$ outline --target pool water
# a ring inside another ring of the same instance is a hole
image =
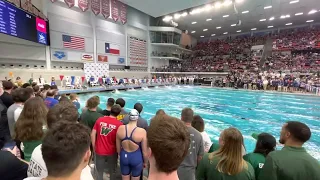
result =
[[[116,98],[123,97],[126,101],[125,109],[130,110],[137,101],[144,105],[144,109],[141,116],[149,121],[159,109],[164,109],[166,113],[176,117],[180,117],[181,110],[185,107],[190,107],[206,121],[205,129],[213,141],[217,141],[222,130],[231,126],[238,128],[244,136],[247,152],[253,152],[256,142],[250,135],[255,132],[266,132],[270,133],[279,139],[280,131],[282,126],[286,121],[293,120],[305,123],[311,128],[312,134],[311,140],[305,145],[309,153],[320,161],[320,97],[266,92],[259,92],[240,90],[213,88],[186,86],[175,86],[173,87],[160,87],[137,90],[120,91],[115,93],[108,92],[84,94],[80,95],[81,107],[85,106],[85,101],[93,95],[98,95],[101,100],[100,108],[106,108],[106,102],[109,97]]]

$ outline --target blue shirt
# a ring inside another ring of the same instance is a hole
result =
[[[48,108],[51,108],[55,105],[59,103],[59,101],[53,98],[48,97],[46,98],[45,98],[44,102]]]
[[[77,109],[80,109],[80,103],[77,101],[73,101],[72,103],[74,104]]]

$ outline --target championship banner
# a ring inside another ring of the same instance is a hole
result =
[[[84,12],[88,10],[89,6],[89,0],[78,0],[78,5],[80,9]]]
[[[115,22],[119,19],[119,11],[118,4],[118,0],[111,0],[111,13],[112,17]]]
[[[27,0],[27,10],[29,13],[33,13],[33,6],[31,0]]]
[[[101,12],[105,19],[108,19],[110,16],[110,0],[101,0]]]
[[[28,10],[28,5],[29,1],[27,0],[21,0],[21,8],[26,11]]]
[[[121,24],[125,24],[127,21],[127,5],[119,1],[118,4],[119,2],[120,14],[120,21],[123,23]]]
[[[100,0],[92,0],[91,2],[91,6],[92,12],[96,15],[98,15],[100,12]]]
[[[69,8],[72,8],[75,4],[75,0],[64,0],[65,4],[66,3]]]

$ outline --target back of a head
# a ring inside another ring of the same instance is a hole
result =
[[[26,88],[30,86],[32,86],[28,83],[24,83],[22,86],[22,88]]]
[[[4,90],[11,90],[13,88],[14,84],[12,82],[8,81],[2,81],[2,86]]]
[[[53,97],[55,94],[55,90],[48,90],[46,96],[51,97]]]
[[[57,85],[52,85],[51,87],[50,85],[50,89],[54,90],[58,90],[58,89]]]
[[[220,160],[217,166],[217,169],[221,172],[230,175],[235,175],[241,172],[245,168],[247,168],[247,165],[242,156],[243,156],[242,153],[243,137],[241,133],[238,129],[231,127],[227,129],[226,129],[221,133],[220,138],[224,143],[224,145],[223,146],[219,148],[219,150],[209,155],[210,160],[211,159],[216,156],[220,157]]]
[[[35,93],[38,93],[40,91],[40,87],[37,85],[33,85],[35,86],[32,86]]]
[[[85,126],[79,123],[67,123],[63,122],[65,123],[58,124],[48,131],[42,142],[42,155],[46,165],[48,172],[48,177],[67,177],[73,173],[80,165],[83,169],[90,159],[90,143],[91,145],[90,136],[90,130]]]
[[[141,111],[142,113],[143,107],[141,103],[137,103],[134,105],[134,109],[138,111],[140,115]]]
[[[276,139],[270,134],[266,133],[262,133],[258,135],[256,145],[254,152],[255,153],[259,153],[264,155],[265,156],[266,156],[271,152],[275,150],[276,146]]]
[[[49,90],[51,86],[47,84],[43,85],[44,90]]]
[[[115,104],[115,100],[112,98],[108,98],[107,102],[107,106],[111,107]]]
[[[159,109],[156,113],[156,115],[165,115],[166,114],[164,110],[163,109]]]
[[[181,120],[185,122],[186,123],[192,123],[194,114],[193,110],[190,108],[184,108],[182,111],[181,116]]]
[[[301,143],[305,143],[306,142],[310,139],[311,135],[311,131],[309,127],[305,124],[297,121],[288,121],[287,124],[286,128],[290,133],[293,137],[295,141],[297,141]]]
[[[70,94],[69,98],[71,99],[69,100],[73,100],[72,101],[77,99],[78,95],[77,97],[77,94]]]
[[[202,116],[196,115],[195,115],[192,122],[192,127],[193,127],[200,132],[203,132],[204,130],[205,125],[204,124],[204,120],[200,117]]]
[[[96,108],[99,104],[99,102],[100,100],[94,96],[94,97],[89,98],[87,101],[87,108],[89,109]]]
[[[116,104],[120,105],[122,109],[123,108],[125,107],[125,100],[123,98],[119,98],[116,100]]]
[[[64,102],[71,102],[71,100],[65,95],[61,95],[59,101],[59,103]]]
[[[16,89],[12,92],[12,94],[13,100],[17,103],[23,103],[27,101],[32,95],[32,93],[29,89],[25,88],[18,88]]]
[[[111,110],[110,115],[116,117],[120,114],[122,109],[120,105],[116,104],[112,106]]]
[[[73,123],[76,123],[78,119],[78,112],[76,108],[73,103],[66,101],[65,102],[61,102],[53,107],[49,109],[48,113],[47,114],[47,125],[50,130],[55,124],[56,124],[61,121],[65,121]]]
[[[156,167],[159,172],[170,173],[178,169],[179,166],[182,162],[187,154],[189,148],[190,142],[190,134],[187,128],[183,123],[183,122],[176,118],[166,115],[158,115],[153,118],[149,127],[147,135],[148,146],[151,150],[153,156],[155,160]]]

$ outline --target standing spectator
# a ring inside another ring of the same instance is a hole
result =
[[[204,121],[199,115],[195,115],[193,120],[192,123],[192,127],[193,127],[201,133],[203,140],[204,152],[208,152],[212,144],[212,142],[208,134],[204,131],[205,127],[205,125]]]
[[[20,116],[17,121],[15,127],[15,139],[20,141],[23,143],[25,160],[30,161],[31,155],[34,149],[40,144],[41,144],[43,136],[44,136],[44,131],[46,128],[46,122],[47,110],[46,106],[41,98],[37,97],[35,97],[26,101],[23,109]]]
[[[77,95],[78,94],[70,94],[70,99],[72,103],[73,103],[77,110],[81,109],[80,108],[80,104],[78,100],[79,99]]]
[[[106,110],[103,110],[102,113],[104,116],[110,116],[112,106],[115,104],[115,100],[112,98],[108,98],[107,102],[107,106]]]
[[[251,180],[255,180],[255,176],[253,167],[247,162],[243,159],[242,154],[242,150],[241,152],[243,141],[243,137],[241,133],[238,129],[234,128],[228,128],[223,131],[220,136],[221,141],[224,141],[223,146],[219,150],[212,153],[205,154],[199,165],[197,169],[197,180],[216,179],[224,179]]]
[[[262,170],[259,177],[259,180],[320,180],[320,166],[319,162],[315,159],[302,147],[304,143],[308,141],[311,136],[311,132],[309,127],[305,124],[300,122],[294,121],[289,121],[283,125],[280,136],[280,143],[285,145],[283,149],[279,151],[272,152],[267,156],[266,161]]]
[[[46,97],[44,101],[47,107],[50,108],[51,108],[55,105],[59,103],[59,102],[58,100],[54,98],[55,94],[55,90],[49,90],[46,95]]]
[[[92,145],[95,152],[95,166],[97,173],[97,180],[103,180],[103,173],[106,166],[108,168],[110,175],[110,180],[116,180],[116,170],[118,154],[117,155],[116,140],[116,136],[118,128],[123,124],[115,118],[121,113],[121,108],[119,105],[115,105],[111,108],[111,112],[110,116],[100,117],[95,123],[91,135]],[[108,162],[107,165],[106,161]]]
[[[150,165],[149,175],[148,180],[179,180],[177,170],[179,166],[189,152],[188,150],[190,145],[190,134],[187,127],[179,119],[163,114],[161,115],[156,115],[152,120],[149,127],[147,135],[148,154]]]
[[[123,180],[130,180],[130,176],[132,180],[139,180],[143,169],[143,167],[147,167],[147,158],[146,154],[147,148],[146,130],[137,126],[137,122],[139,118],[139,114],[137,110],[133,109],[129,114],[129,123],[125,125],[119,127],[117,134],[117,151],[120,157],[120,167]]]
[[[125,108],[125,104],[126,104],[124,99],[120,98],[119,97],[116,101],[116,104],[120,105],[122,109],[121,112],[117,117],[118,120],[120,121],[124,120],[123,119],[128,113],[129,112],[125,111],[124,106]]]
[[[143,107],[141,103],[137,103],[134,105],[134,109],[138,111],[139,115],[139,117],[137,123],[137,127],[139,127],[145,129],[147,132],[148,126],[148,124],[146,120],[141,117],[141,113],[143,109]],[[127,115],[122,121],[124,125],[128,124],[130,122],[129,117],[129,115]]]
[[[87,105],[88,101],[87,100],[86,105],[84,108],[82,108],[81,112],[82,110],[82,113],[86,112],[88,108]],[[98,103],[99,105],[100,103],[100,97],[98,96],[94,96],[91,98],[95,98]],[[96,110],[96,112],[100,113],[101,115],[103,110],[98,106]]]
[[[13,89],[13,83],[9,81],[2,81],[2,85],[4,90],[3,94],[0,96],[0,100],[2,100],[3,104],[8,108],[14,103],[11,93]]]
[[[103,115],[97,112],[97,108],[99,104],[99,99],[95,98],[96,97],[92,97],[88,99],[87,104],[87,110],[81,114],[80,121],[83,124],[87,126],[92,130],[93,127],[98,118],[103,117]]]
[[[190,143],[190,147],[187,155],[179,167],[178,172],[179,179],[186,180],[195,180],[195,172],[196,168],[204,153],[203,141],[202,136],[196,129],[191,126],[193,119],[194,114],[192,109],[188,108],[184,108],[186,109],[183,109],[181,115],[181,119],[185,124],[186,128],[187,127],[190,134],[190,139],[191,139]]]
[[[4,103],[3,103],[1,99],[0,100],[0,137],[3,137],[5,142],[6,143],[10,141],[11,141],[10,130],[9,130],[7,114],[7,108]]]

